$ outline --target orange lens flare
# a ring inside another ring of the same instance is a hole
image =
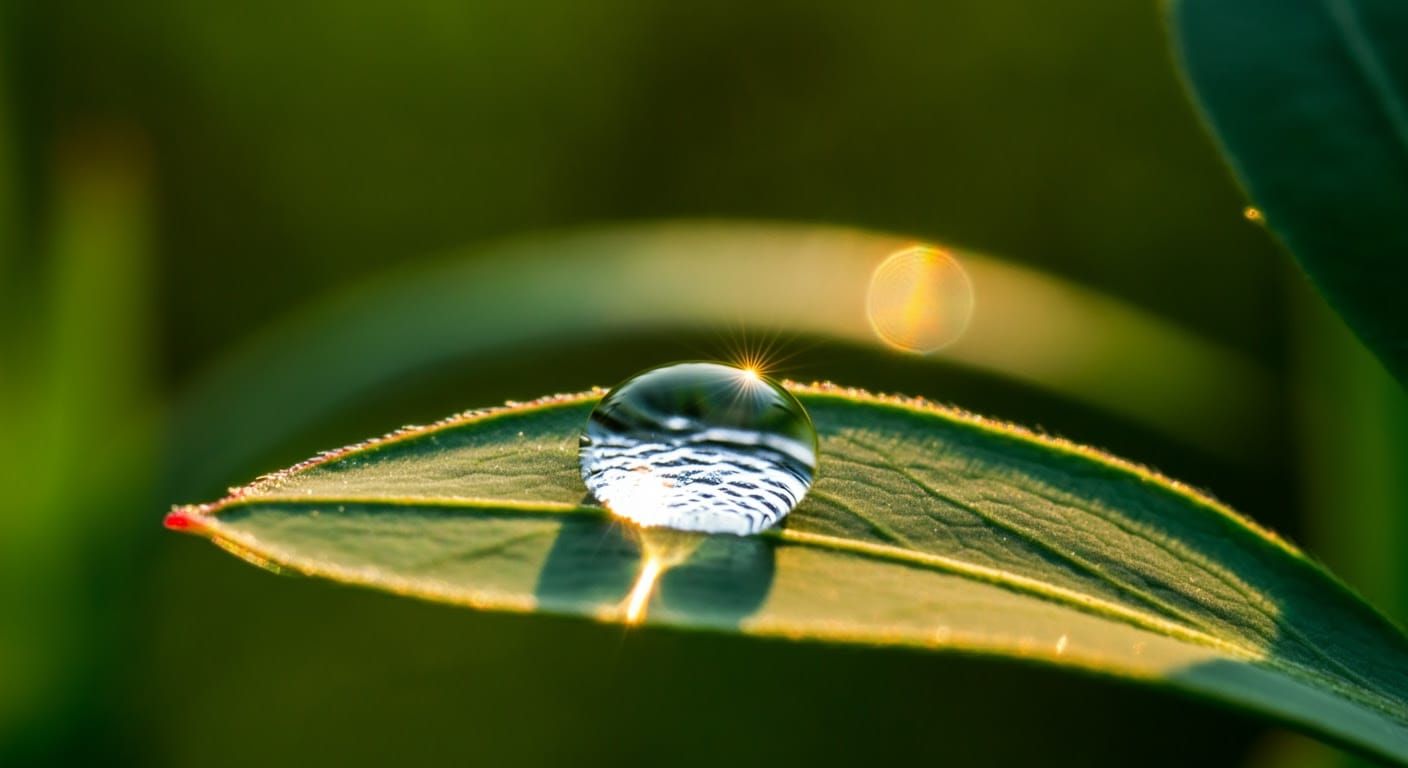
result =
[[[916,246],[891,254],[873,272],[867,296],[867,313],[873,330],[884,343],[895,349],[918,354],[929,354],[955,342],[966,330],[975,308],[972,283],[965,269],[951,254],[935,248]]]

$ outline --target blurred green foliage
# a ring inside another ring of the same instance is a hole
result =
[[[89,762],[168,765],[482,762],[486,764],[897,762],[902,759],[1061,764],[1236,764],[1261,733],[1252,723],[1164,696],[1009,665],[660,632],[635,634],[567,621],[480,615],[266,575],[157,530],[168,480],[146,445],[166,405],[245,339],[337,287],[416,264],[440,251],[515,233],[663,216],[781,218],[876,227],[995,252],[1121,297],[1248,356],[1283,382],[1257,453],[1234,463],[1012,382],[825,344],[799,354],[789,373],[938,398],[1100,445],[1202,486],[1291,537],[1358,530],[1351,546],[1310,547],[1375,598],[1401,594],[1390,540],[1356,516],[1401,514],[1407,447],[1381,437],[1383,467],[1355,486],[1355,504],[1328,492],[1301,493],[1360,448],[1306,450],[1327,414],[1380,436],[1404,394],[1378,386],[1373,361],[1340,370],[1335,361],[1362,353],[1329,316],[1292,331],[1283,258],[1255,225],[1178,87],[1155,7],[1116,0],[942,2],[503,2],[189,3],[166,0],[14,0],[0,8],[0,320],[0,458],[10,470],[0,496],[5,623],[0,636],[0,764]],[[717,345],[715,337],[644,334],[588,349],[552,345],[418,374],[290,440],[221,483],[407,422],[511,398],[613,382],[629,372]]]
[[[1174,0],[1167,5],[1171,39],[1190,89],[1234,170],[1269,227],[1291,251],[1341,317],[1404,385],[1408,385],[1408,314],[1404,310],[1400,288],[1408,279],[1408,227],[1408,114],[1408,58],[1401,43],[1408,34],[1408,9],[1395,0],[1235,0]]]

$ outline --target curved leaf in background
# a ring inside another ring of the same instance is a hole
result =
[[[821,385],[790,385],[808,409],[821,437],[818,483],[781,528],[753,537],[640,534],[583,502],[576,439],[600,391],[471,413],[327,454],[261,480],[211,505],[174,509],[167,525],[198,533],[258,564],[483,609],[546,612],[760,635],[992,654],[1127,678],[1227,702],[1381,756],[1408,762],[1408,639],[1300,552],[1205,496],[1099,452],[928,404]]]
[[[1398,0],[1174,0],[1170,6],[1172,33],[1188,82],[1233,168],[1270,229],[1289,247],[1335,308],[1400,381],[1408,385],[1408,305],[1402,298],[1408,279],[1408,43],[1408,5]]]
[[[581,233],[523,238],[469,252],[430,268],[379,279],[331,298],[272,328],[207,375],[177,406],[174,443],[176,494],[200,493],[286,436],[413,371],[455,359],[472,359],[552,341],[584,343],[642,330],[744,327],[880,346],[866,315],[866,294],[872,272],[889,255],[915,241],[851,229],[771,224],[665,223]],[[953,251],[971,278],[976,298],[973,316],[963,337],[928,360],[994,372],[1103,409],[1222,455],[1238,455],[1267,420],[1270,384],[1265,373],[1234,354],[1129,305],[1027,268],[975,253]]]

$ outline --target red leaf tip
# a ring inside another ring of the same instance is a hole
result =
[[[203,527],[199,520],[194,516],[183,510],[174,510],[167,514],[163,521],[164,526],[169,530],[178,531],[194,531]]]

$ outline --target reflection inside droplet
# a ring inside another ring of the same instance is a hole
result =
[[[956,341],[966,329],[973,313],[974,298],[971,280],[960,263],[950,253],[930,247],[916,246],[891,254],[873,272],[867,296],[867,311],[873,330],[887,344],[900,350],[922,354],[934,352]]]
[[[615,515],[643,526],[712,533],[753,534],[777,523],[797,505],[808,490],[815,476],[817,444],[815,431],[802,405],[788,392],[753,369],[714,363],[682,363],[651,369],[632,378],[611,390],[591,414],[580,448],[581,475],[592,495]]]

